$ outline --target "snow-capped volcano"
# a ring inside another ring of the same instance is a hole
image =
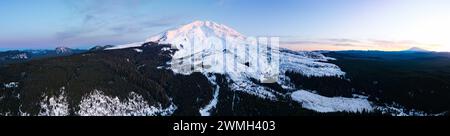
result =
[[[184,67],[176,66],[184,69],[175,70],[181,73],[188,74],[193,71],[187,71],[183,68],[189,68],[193,65],[195,71],[200,70],[195,68],[201,64],[200,71],[214,73],[226,73],[231,76],[240,76],[245,75],[255,79],[262,80],[268,76],[273,76],[281,71],[283,73],[286,71],[295,71],[310,76],[339,76],[345,74],[336,66],[332,64],[318,62],[330,59],[321,54],[313,52],[289,52],[285,50],[279,50],[279,37],[247,37],[235,30],[225,25],[209,21],[195,21],[193,22],[161,33],[146,40],[146,42],[153,42],[161,44],[170,44],[173,48],[178,50],[172,56],[173,62],[184,61],[184,64],[188,64]]]
[[[209,111],[215,107],[220,89],[215,77],[210,74],[220,74],[224,75],[233,82],[228,87],[235,91],[240,91],[263,98],[276,101],[284,95],[268,87],[260,85],[258,83],[275,83],[281,85],[285,90],[294,89],[288,78],[285,74],[288,71],[298,73],[307,76],[341,76],[345,74],[336,65],[324,62],[331,59],[315,52],[291,52],[287,50],[279,48],[279,37],[247,37],[233,29],[225,25],[209,21],[195,21],[195,22],[161,33],[146,40],[146,42],[153,42],[161,44],[170,44],[175,51],[172,55],[172,60],[167,63],[171,66],[166,68],[178,73],[188,75],[194,72],[202,72],[209,79],[211,83],[217,85],[214,95],[214,99],[204,108],[199,110],[202,115],[209,115]]]
[[[195,21],[193,22],[159,34],[148,39],[146,42],[155,42],[161,44],[171,44],[172,48],[177,50],[172,56],[170,69],[177,73],[189,75],[194,72],[201,72],[206,75],[209,73],[222,74],[226,75],[235,82],[234,89],[248,92],[265,98],[276,99],[274,94],[261,89],[245,88],[249,86],[240,84],[244,84],[253,85],[249,79],[255,79],[259,81],[265,81],[276,82],[279,71],[279,61],[274,61],[270,62],[268,58],[278,58],[273,60],[279,60],[279,50],[267,50],[268,41],[264,42],[261,41],[261,45],[265,45],[265,48],[258,46],[256,38],[250,39],[236,31],[225,25],[209,21]],[[273,56],[268,56],[269,52],[273,52]],[[212,76],[210,79],[214,79]]]
[[[172,61],[167,63],[170,64],[170,69],[176,73],[188,75],[194,72],[201,72],[205,74],[211,73],[227,75],[234,83],[231,87],[235,90],[241,90],[265,98],[276,99],[276,95],[269,89],[261,86],[257,87],[248,87],[251,86],[258,86],[250,80],[255,80],[266,83],[277,83],[285,87],[291,86],[284,80],[289,80],[283,75],[287,71],[295,72],[308,76],[341,76],[345,74],[339,67],[333,64],[323,62],[333,58],[326,57],[319,53],[313,52],[291,52],[287,50],[279,48],[279,37],[247,37],[235,30],[225,25],[209,21],[194,21],[194,22],[166,31],[151,37],[144,42],[139,42],[117,46],[107,49],[120,49],[134,47],[140,47],[143,43],[152,42],[162,44],[170,44],[175,51],[172,55]]]

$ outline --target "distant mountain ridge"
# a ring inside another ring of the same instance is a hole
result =
[[[77,49],[73,49],[66,47],[61,47],[58,47],[53,50],[45,49],[23,50],[12,50],[0,52],[0,64],[4,64],[11,63],[27,61],[40,58],[56,57],[60,56],[64,56],[82,53],[87,51],[88,50]]]
[[[56,54],[72,54],[73,53],[73,49],[67,47],[61,46],[57,47],[55,49]]]
[[[114,45],[108,45],[102,46],[98,45],[96,46],[95,46],[89,49],[89,51],[100,51],[105,50],[105,49],[114,47]]]
[[[430,51],[422,48],[416,47],[411,47],[410,49],[404,50],[402,51],[409,52],[432,52]]]

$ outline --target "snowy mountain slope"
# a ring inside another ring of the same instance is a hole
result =
[[[291,96],[293,100],[298,102],[302,104],[303,107],[320,112],[337,112],[344,111],[353,112],[372,111],[374,108],[370,102],[365,98],[353,98],[335,97],[329,98],[331,97],[326,97],[303,90],[299,90],[292,93]]]
[[[342,76],[346,73],[342,71],[336,65],[325,62],[333,58],[328,58],[319,53],[313,52],[292,52],[284,49],[280,49],[278,44],[279,38],[261,38],[247,37],[236,31],[224,25],[209,21],[195,21],[195,22],[161,33],[146,40],[146,42],[154,42],[162,44],[171,44],[172,48],[177,50],[172,56],[172,60],[168,63],[171,65],[165,69],[170,69],[176,73],[188,75],[194,72],[201,72],[206,75],[212,73],[225,75],[233,82],[229,85],[232,90],[245,92],[266,99],[273,100],[277,100],[285,95],[268,87],[259,85],[253,81],[253,79],[262,83],[277,83],[288,89],[293,89],[292,85],[287,82],[288,78],[283,74],[287,71],[295,72],[307,76]],[[210,115],[203,110],[199,111],[205,115]],[[130,47],[135,46],[131,44],[132,46],[129,45],[117,47]],[[209,78],[211,83],[215,83],[214,79]],[[208,104],[209,109],[214,106]],[[216,103],[213,99],[212,104]]]
[[[258,75],[263,75],[269,73],[278,73],[278,67],[280,62],[282,71],[292,70],[305,75],[314,76],[341,76],[345,74],[335,65],[328,63],[323,63],[318,61],[326,61],[333,58],[328,58],[319,53],[313,52],[290,52],[284,49],[281,49],[276,45],[279,39],[266,38],[258,39],[254,37],[246,37],[238,32],[224,25],[209,21],[195,21],[195,22],[164,32],[148,39],[147,42],[156,42],[162,44],[171,44],[173,48],[177,49],[172,58],[179,61],[194,59],[193,66],[200,64],[210,66],[210,68],[202,68],[205,72],[218,73],[226,73],[232,76],[238,76],[235,72],[245,72],[240,74],[246,74],[250,77],[258,79]],[[301,65],[303,68],[290,69],[294,65]],[[279,62],[274,61],[270,62],[271,59],[279,59]],[[193,71],[187,71],[183,74],[188,74]],[[210,62],[217,65],[206,64]],[[255,69],[256,65],[261,68]],[[274,44],[273,47],[269,45]]]

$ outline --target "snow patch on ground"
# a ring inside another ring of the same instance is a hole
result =
[[[162,116],[167,116],[171,115],[175,111],[177,107],[172,104],[168,107],[164,108],[159,104],[155,106],[150,106],[146,100],[140,95],[136,93],[132,92],[129,95],[127,100],[121,100],[117,97],[106,96],[103,92],[95,89],[92,93],[84,97],[80,103],[79,108],[81,109],[76,113],[81,116],[155,116],[159,115]]]
[[[141,53],[144,51],[140,49],[135,48],[137,49],[134,49],[136,52]]]
[[[60,94],[57,96],[47,97],[49,96],[44,96],[43,100],[40,102],[40,106],[41,108],[39,113],[38,116],[65,116],[69,115],[69,105],[67,99],[67,98],[65,95],[65,87],[61,87],[59,91]]]
[[[295,101],[299,102],[304,108],[312,110],[319,112],[356,112],[369,111],[373,111],[374,108],[368,100],[364,98],[356,98],[334,97],[327,97],[316,94],[303,90],[300,90],[296,91],[291,94],[291,98]]]
[[[9,83],[5,83],[2,85],[6,88],[15,88],[19,87],[19,82],[11,82]]]
[[[0,116],[11,116],[12,115],[10,111],[2,113],[0,113]]]
[[[379,111],[381,111],[382,114],[388,114],[392,116],[442,116],[446,114],[448,112],[444,112],[435,114],[427,113],[423,111],[413,109],[409,109],[409,110],[399,104],[395,103],[391,104],[386,104],[383,106],[377,106],[375,109]]]
[[[212,86],[215,86],[213,98],[209,103],[209,104],[199,110],[199,112],[201,115],[202,116],[211,116],[210,110],[211,111],[214,107],[215,109],[218,102],[218,99],[220,87],[216,82],[216,78],[213,74],[212,76],[207,76],[209,81],[214,85]]]
[[[169,47],[165,47],[160,50],[162,51],[171,51],[171,48]]]
[[[122,49],[136,47],[138,47],[143,46],[141,45],[145,43],[143,42],[137,42],[133,43],[120,45],[117,45],[113,47],[109,48],[104,49],[107,50]]]
[[[263,99],[265,99],[275,101],[277,100],[277,98],[272,89],[258,85],[248,80],[242,80],[232,83],[230,86],[231,90],[239,91],[247,93],[251,95],[257,96]]]
[[[310,76],[320,77],[329,76],[341,76],[345,75],[345,72],[344,72],[336,65],[330,63],[326,63],[326,61],[334,59],[332,58],[326,57],[319,53],[315,52],[296,52],[282,51],[280,67],[281,73],[284,73],[288,71],[303,74],[301,75]]]
[[[28,55],[25,53],[22,53],[18,54],[14,56],[10,57],[13,59],[28,59]]]
[[[18,110],[19,110],[18,116],[25,116],[30,116],[30,114],[25,112],[21,112],[23,111],[21,109],[22,105],[20,105]],[[7,112],[0,113],[0,116],[16,116],[18,115],[13,114],[13,112],[9,111],[5,111]]]

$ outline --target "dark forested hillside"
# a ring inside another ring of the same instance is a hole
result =
[[[141,95],[151,104],[160,103],[164,106],[168,106],[170,102],[170,96],[179,92],[178,90],[191,90],[193,100],[186,100],[190,96],[182,97],[173,101],[180,106],[184,104],[200,106],[205,104],[211,96],[211,88],[206,78],[199,74],[190,75],[187,81],[187,76],[177,75],[173,74],[170,70],[157,69],[158,65],[163,65],[169,58],[168,54],[164,54],[159,51],[165,46],[148,46],[142,47],[143,53],[136,53],[134,48],[121,50],[101,51],[90,52],[68,56],[40,59],[22,63],[7,64],[0,67],[0,84],[16,83],[18,87],[2,87],[0,93],[1,98],[0,101],[0,112],[9,112],[10,114],[17,115],[21,112],[26,112],[35,115],[39,112],[40,107],[39,103],[44,95],[59,95],[59,90],[64,87],[70,106],[70,114],[74,115],[81,98],[94,90],[101,90],[107,95],[125,98],[132,91]],[[190,86],[196,82],[199,86]]]
[[[41,101],[48,96],[57,96],[61,94],[63,89],[68,101],[70,115],[77,115],[78,107],[83,97],[91,93],[95,90],[100,90],[107,96],[117,97],[121,100],[125,100],[130,92],[134,92],[140,95],[151,105],[160,104],[164,107],[168,107],[172,103],[178,107],[172,115],[200,115],[198,111],[212,100],[214,86],[210,83],[205,75],[201,73],[194,73],[190,75],[175,74],[169,69],[160,68],[160,66],[165,66],[170,59],[171,51],[162,51],[162,48],[170,47],[167,45],[159,45],[155,43],[147,43],[139,47],[116,50],[93,50],[89,52],[67,56],[38,59],[21,63],[13,63],[0,66],[0,83],[3,85],[0,88],[0,113],[11,115],[20,115],[24,113],[32,115],[37,115],[42,112]],[[228,87],[229,82],[225,76],[216,74],[220,87],[219,102],[217,108],[210,112],[214,115],[313,115],[318,113],[303,109],[299,103],[290,101],[266,101],[261,98],[241,92],[232,91]]]
[[[324,54],[337,59],[331,62],[339,66],[342,70],[346,72],[346,80],[331,79],[338,81],[328,82],[325,80],[320,80],[339,88],[340,92],[351,91],[358,91],[361,93],[369,95],[371,99],[381,103],[391,103],[396,102],[408,108],[417,109],[433,113],[447,112],[450,108],[449,97],[450,99],[450,53],[424,52],[392,52],[370,51],[344,51],[340,52],[331,52]],[[307,87],[318,88],[329,93],[329,89],[305,77],[299,77],[298,80],[306,81],[304,85]]]
[[[176,104],[176,110],[170,115],[200,115],[199,111],[215,99],[219,102],[208,112],[212,115],[234,116],[239,115],[247,116],[258,115],[383,115],[378,108],[369,113],[365,111],[355,113],[339,112],[321,113],[303,108],[302,104],[291,100],[290,95],[294,90],[287,90],[276,83],[260,83],[256,80],[250,81],[258,85],[269,88],[280,94],[277,101],[269,100],[240,91],[233,91],[229,85],[233,82],[225,75],[217,74],[193,73],[189,75],[177,74],[172,71],[168,63],[176,50],[167,45],[149,42],[137,47],[113,50],[105,50],[101,48],[82,53],[42,58],[0,65],[0,115],[40,115],[40,113],[47,113],[44,108],[60,108],[63,94],[67,100],[68,115],[79,115],[80,105],[83,100],[97,90],[114,100],[130,104],[130,94],[135,93],[143,98],[148,105],[159,105],[164,109]],[[406,109],[423,111],[429,113],[444,113],[450,109],[448,101],[450,97],[450,54],[441,53],[381,52],[350,51],[346,52],[329,52],[324,55],[337,59],[329,62],[337,65],[346,72],[345,76],[316,77],[303,75],[289,71],[285,74],[294,85],[296,90],[309,90],[329,98],[338,97],[353,98],[357,95],[366,96],[375,106],[399,106]],[[215,77],[217,83],[211,83],[208,77]],[[42,103],[46,100],[50,103],[49,107]],[[215,91],[219,91],[217,97],[213,99]],[[109,101],[101,97],[98,101]],[[21,53],[17,51],[9,54]]]

